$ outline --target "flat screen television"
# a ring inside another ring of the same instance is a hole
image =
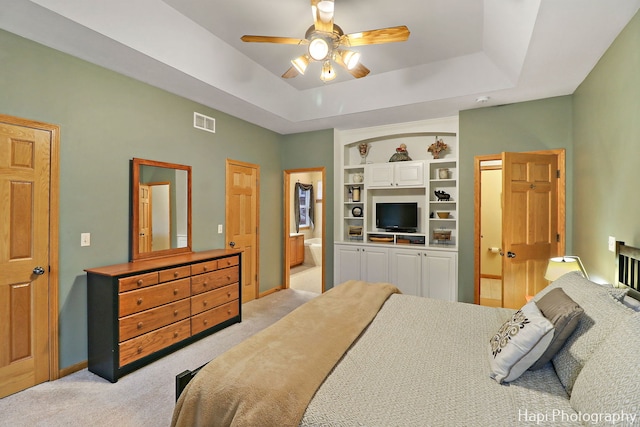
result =
[[[376,203],[376,228],[388,231],[416,232],[418,227],[418,206],[416,202],[400,202],[398,203]]]

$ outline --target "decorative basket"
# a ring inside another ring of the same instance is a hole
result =
[[[451,240],[451,230],[434,230],[433,233],[433,240],[438,241],[447,241]]]

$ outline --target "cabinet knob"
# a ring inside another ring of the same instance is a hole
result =
[[[142,304],[143,300],[142,298],[138,298],[137,300],[137,304],[140,305]]]
[[[142,329],[143,325],[143,322],[139,322],[137,325],[138,330],[139,329]]]
[[[137,349],[137,353],[139,354],[142,353],[143,349],[142,345],[141,347],[140,345]]]
[[[231,276],[229,275],[226,276],[227,280],[231,280]]]
[[[136,282],[138,286],[142,286],[143,285],[143,281],[144,280],[140,279]]]
[[[208,319],[204,319],[203,323],[205,324],[203,325],[207,325],[208,323]]]
[[[231,297],[231,292],[227,292],[227,296],[230,297]]]
[[[178,289],[174,289],[174,295],[178,295],[179,291]]]
[[[232,313],[231,309],[228,309],[227,311],[228,315],[231,315],[231,311]]]
[[[204,266],[203,267],[203,271],[207,271],[208,269],[206,265]]]
[[[206,287],[208,286],[208,282],[206,281],[203,282],[203,287],[207,288]]]
[[[178,316],[178,310],[174,310],[174,314],[173,312],[174,316]]]
[[[174,271],[174,277],[178,277],[179,275],[180,274],[176,271],[175,273]]]
[[[208,303],[205,299],[203,302],[203,306],[205,306],[206,307]]]
[[[174,338],[177,338],[179,334],[177,333],[179,332],[174,332]]]

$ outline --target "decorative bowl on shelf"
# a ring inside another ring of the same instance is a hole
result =
[[[438,219],[439,218],[444,219],[449,218],[450,214],[449,212],[437,212]]]

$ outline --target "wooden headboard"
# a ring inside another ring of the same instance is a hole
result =
[[[630,288],[629,295],[636,299],[640,300],[640,249],[624,245],[624,242],[618,241],[616,243],[616,280],[619,285],[624,285]]]

